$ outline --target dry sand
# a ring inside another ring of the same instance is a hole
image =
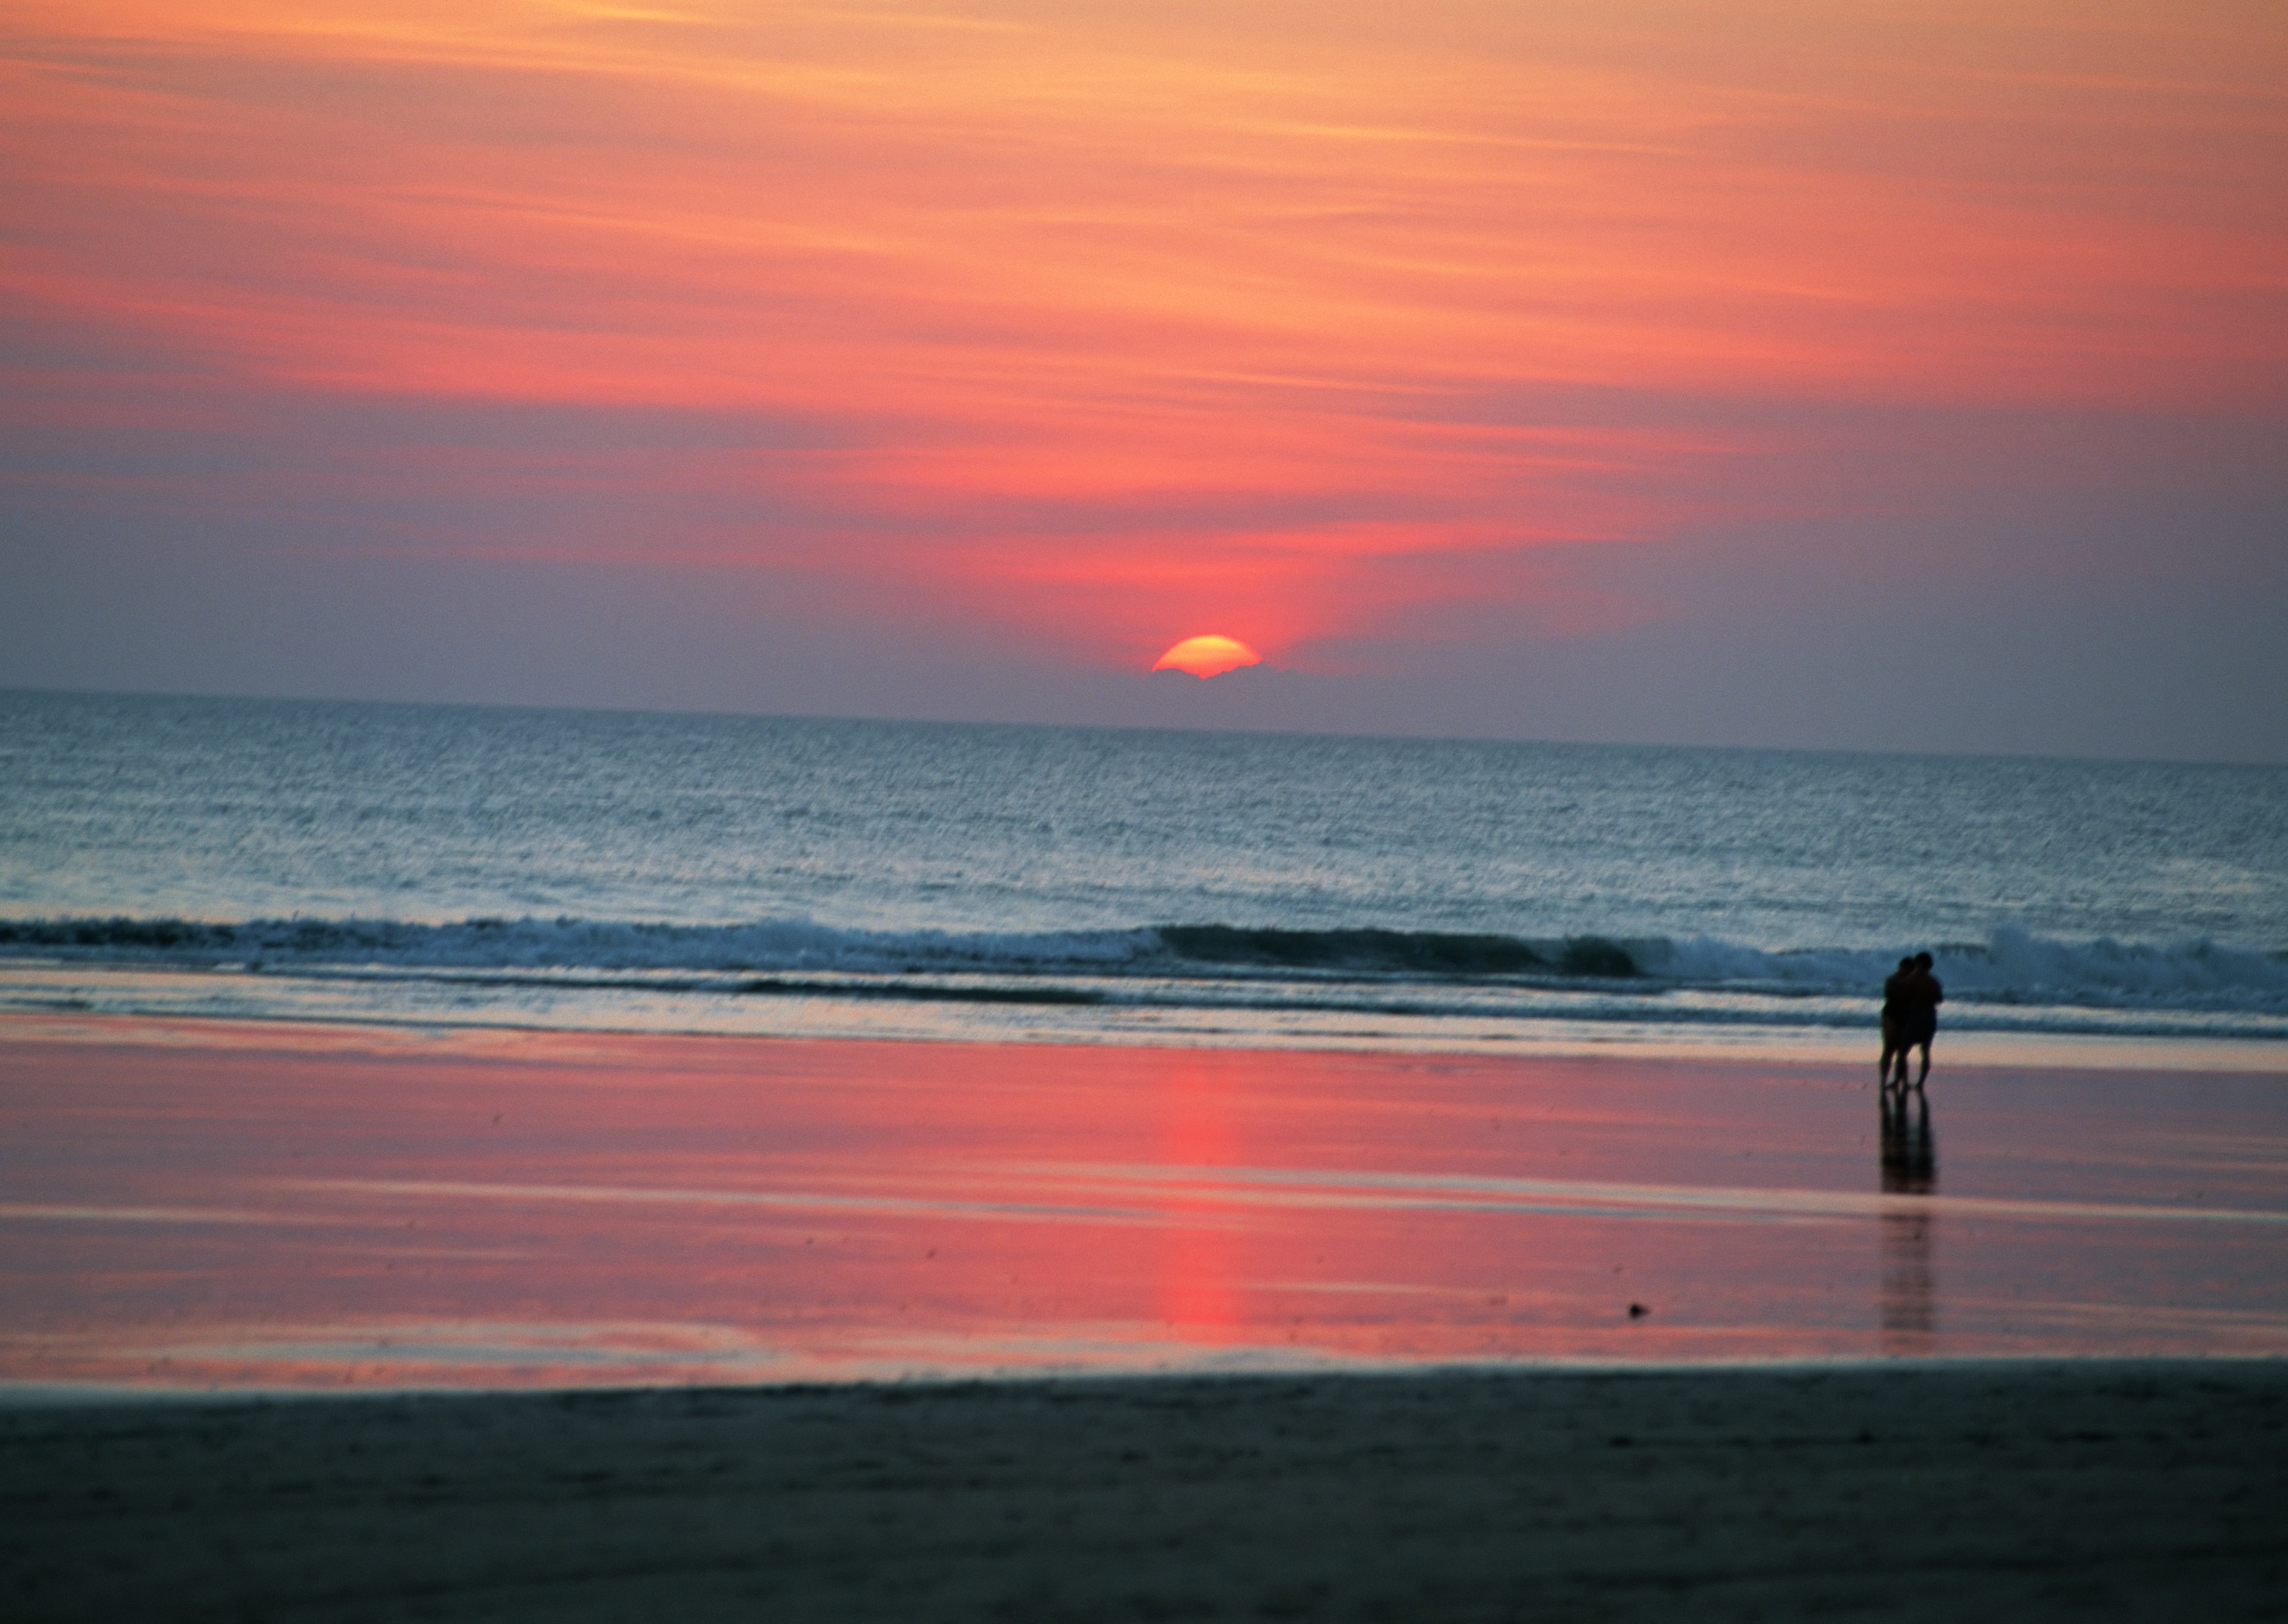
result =
[[[808,1619],[2280,1618],[2288,1609],[2288,1364],[2194,1361],[1050,1381],[983,1384],[158,1402],[0,1410],[0,1612],[13,1620]]]

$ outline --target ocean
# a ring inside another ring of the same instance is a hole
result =
[[[1475,1050],[1606,1043],[1853,1053],[1871,1046],[1879,984],[1902,955],[1928,948],[1947,989],[1942,1042],[2220,1043],[2255,1071],[2288,1062],[2288,768],[1489,742],[21,693],[0,695],[0,1010],[573,1031]]]

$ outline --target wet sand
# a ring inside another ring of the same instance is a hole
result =
[[[2288,1357],[2288,1080],[2276,1076],[1945,1067],[1904,1113],[1879,1111],[1872,1068],[1694,1061],[835,1042],[17,1020],[0,1037],[0,1389],[80,1384],[199,1390],[727,1385],[893,1377],[1201,1372],[1597,1359],[1652,1363],[1895,1356]]]
[[[769,1620],[2279,1618],[2288,1580],[2288,1364],[2133,1361],[1622,1372],[1112,1379],[941,1385],[207,1401],[0,1410],[0,1612],[15,1620]]]

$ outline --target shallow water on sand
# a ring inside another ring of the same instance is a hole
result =
[[[0,1200],[0,1381],[10,1387],[309,1388],[783,1381],[1059,1371],[2036,1354],[2288,1355],[2288,1149],[2278,1077],[1953,1068],[1891,1113],[1857,1070],[1742,1063],[904,1044],[123,1026],[14,1021],[0,1045],[5,1200]]]

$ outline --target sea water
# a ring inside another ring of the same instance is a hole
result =
[[[1495,1049],[1564,1037],[1718,1046],[1865,1038],[1882,978],[1906,952],[1935,955],[1949,1036],[2209,1041],[2268,1071],[2288,1061],[2288,768],[1620,747],[14,693],[0,696],[0,1009],[542,1028],[1220,1044]]]

